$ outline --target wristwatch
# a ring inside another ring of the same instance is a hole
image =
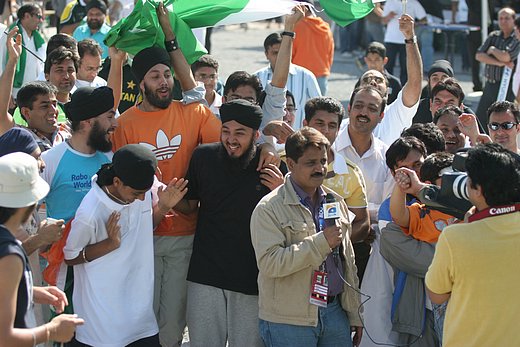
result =
[[[172,40],[170,40],[164,41],[165,48],[167,52],[172,52],[178,49],[178,44],[176,38]]]
[[[412,38],[408,39],[406,39],[404,40],[405,44],[416,44],[417,42],[417,37],[415,34]]]
[[[290,37],[294,39],[296,35],[296,34],[297,33],[288,31],[284,31],[280,34],[283,36],[287,36]]]

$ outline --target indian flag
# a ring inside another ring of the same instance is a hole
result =
[[[190,64],[208,51],[199,43],[191,32],[191,28],[210,27],[221,25],[237,24],[271,18],[291,13],[292,8],[299,2],[290,0],[168,0],[163,2],[170,13],[170,20],[179,45]],[[141,50],[153,45],[164,46],[164,37],[157,18],[155,9],[160,2],[156,0],[145,0],[137,2],[132,13],[118,23],[110,30],[105,39],[107,46],[115,45],[116,47],[134,55]]]

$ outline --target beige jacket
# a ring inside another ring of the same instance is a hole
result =
[[[285,183],[264,197],[255,208],[251,220],[251,234],[259,271],[258,281],[259,289],[259,318],[272,322],[308,326],[318,326],[318,306],[309,303],[311,282],[313,272],[318,269],[331,251],[322,231],[317,233],[310,210],[303,206],[289,179],[286,175]],[[352,244],[350,238],[351,226],[348,217],[347,206],[339,195],[324,186],[325,193],[333,193],[336,197],[336,201],[341,201],[341,223],[344,235],[343,242],[343,253],[345,273],[343,278],[355,288],[359,288]],[[362,326],[358,311],[360,304],[360,295],[344,284],[344,290],[341,296],[341,305],[348,315],[351,326]]]

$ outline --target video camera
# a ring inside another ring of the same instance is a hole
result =
[[[442,175],[442,182],[440,187],[434,185],[430,185],[420,191],[419,198],[425,205],[462,220],[465,214],[472,206],[468,199],[467,180],[468,179],[465,167],[465,163],[467,156],[467,151],[460,151],[455,154],[453,163],[452,164],[453,172],[447,172]]]

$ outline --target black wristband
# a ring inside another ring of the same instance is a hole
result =
[[[415,34],[411,39],[406,39],[404,40],[405,44],[416,44],[417,42],[417,38]]]
[[[294,39],[296,35],[296,33],[294,32],[284,31],[280,34],[283,36],[287,36],[290,37]]]
[[[178,44],[176,38],[175,39],[167,41],[164,41],[165,48],[167,52],[172,52],[178,49]]]

